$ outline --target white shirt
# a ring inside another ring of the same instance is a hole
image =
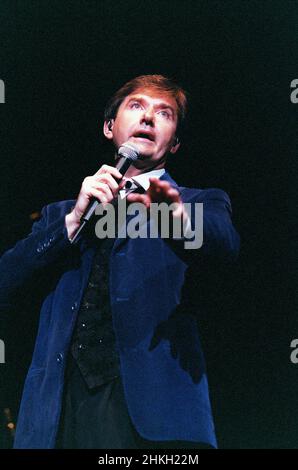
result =
[[[141,186],[145,191],[147,191],[150,185],[150,178],[153,177],[159,178],[165,173],[165,169],[161,169],[157,170],[153,170],[149,172],[143,173],[139,175],[129,178],[122,178],[126,181],[129,181],[133,184],[128,188],[124,188],[118,192],[122,200],[123,199],[130,193],[133,192],[136,188]]]

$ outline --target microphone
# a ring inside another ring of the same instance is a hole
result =
[[[138,148],[129,142],[126,142],[120,146],[117,153],[120,158],[119,159],[116,165],[116,169],[124,176],[131,164],[139,158],[139,152]],[[76,243],[79,235],[85,226],[93,215],[97,207],[100,203],[97,199],[93,198],[90,202],[86,210],[81,218],[81,223],[78,229],[73,237],[70,241],[71,245],[72,244]]]

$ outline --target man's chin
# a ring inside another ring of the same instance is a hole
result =
[[[153,149],[155,145],[155,143],[154,142],[147,139],[142,138],[138,138],[132,137],[129,141],[140,149],[140,153],[148,154],[148,153],[152,154]]]
[[[133,165],[137,168],[143,168],[148,165],[148,164],[150,161],[150,156],[148,156],[140,154],[139,158],[135,161],[134,161]]]
[[[137,148],[139,151],[139,160],[146,160],[152,158],[153,154],[152,149],[148,148],[148,146],[142,145],[135,143],[134,144]]]

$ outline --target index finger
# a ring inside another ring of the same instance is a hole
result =
[[[118,169],[109,165],[103,164],[100,169],[96,172],[96,176],[97,175],[105,173],[108,173],[115,177],[117,179],[122,179],[122,175],[123,176]]]

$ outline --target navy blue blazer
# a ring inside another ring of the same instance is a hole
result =
[[[209,257],[233,259],[237,254],[239,247],[239,237],[231,222],[231,205],[226,193],[218,189],[201,190],[179,187],[166,172],[162,178],[169,181],[179,191],[184,202],[202,202],[204,213],[204,245],[198,250],[184,250],[182,240],[116,238],[110,258],[110,297],[114,329],[120,357],[121,373],[129,414],[138,432],[145,438],[151,440],[181,440],[208,443],[216,447],[216,440],[209,398],[207,379],[198,331],[200,305],[191,306],[192,312],[182,308],[183,297],[187,298],[187,290],[184,284],[188,267],[200,271],[200,261]],[[18,418],[15,444],[15,448],[54,448],[59,423],[63,390],[65,365],[72,334],[83,293],[86,286],[95,250],[92,242],[83,236],[77,246],[70,245],[65,226],[65,215],[70,212],[75,201],[63,201],[46,206],[42,211],[42,218],[33,225],[31,234],[5,253],[0,260],[0,306],[7,306],[15,291],[20,288],[37,273],[46,279],[50,270],[55,268],[57,272],[56,283],[50,283],[41,308],[39,327],[32,361],[26,380]]]

